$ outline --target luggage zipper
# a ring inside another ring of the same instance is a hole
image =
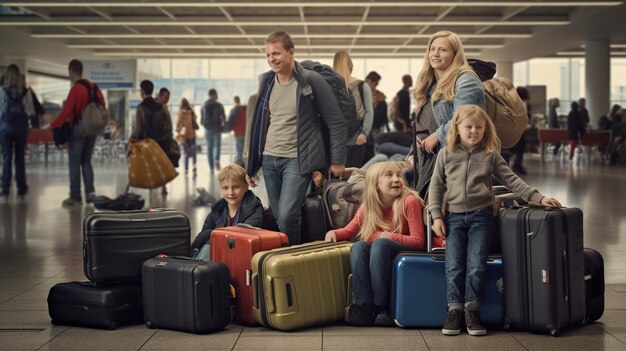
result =
[[[525,278],[520,281],[523,283],[522,290],[521,312],[520,314],[522,318],[522,328],[527,329],[530,325],[530,306],[531,304],[529,290],[532,286],[528,272],[529,272],[528,265],[531,261],[528,260],[531,248],[528,244],[529,236],[528,230],[530,227],[530,219],[531,209],[527,208],[524,208],[519,211],[518,224],[521,230],[518,232],[522,234],[519,237],[521,241],[520,250],[520,263],[519,265],[521,272],[520,276]]]
[[[309,245],[305,246],[284,248],[279,251],[271,250],[266,252],[259,258],[257,278],[258,293],[257,294],[259,302],[259,308],[261,317],[263,321],[263,326],[269,327],[269,321],[267,316],[266,309],[264,287],[264,279],[258,278],[260,276],[262,276],[265,261],[270,257],[276,254],[286,254],[294,252],[327,247],[337,246],[338,242],[332,243],[323,242],[323,243]]]
[[[132,230],[133,234],[126,234],[118,232],[107,231],[107,232],[92,233],[88,236],[91,240],[104,239],[132,239],[145,238],[149,236],[152,238],[170,237],[189,236],[188,232],[175,232],[171,230],[161,230],[155,233],[153,230]]]

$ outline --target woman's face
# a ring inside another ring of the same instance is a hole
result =
[[[455,53],[449,41],[446,37],[439,37],[434,40],[431,45],[429,49],[428,58],[431,66],[439,76],[443,73],[449,68],[453,61],[455,56]]]

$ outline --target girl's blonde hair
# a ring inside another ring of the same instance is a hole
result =
[[[351,74],[353,69],[353,63],[350,56],[348,52],[343,50],[337,52],[334,56],[333,63],[333,69],[343,77],[347,86],[352,80]]]
[[[364,216],[360,231],[358,235],[359,239],[366,240],[377,231],[385,231],[397,233],[401,233],[404,224],[406,220],[406,215],[404,212],[404,203],[406,198],[412,195],[421,201],[418,193],[406,186],[406,181],[403,176],[403,188],[400,196],[394,200],[392,207],[393,216],[392,217],[391,226],[385,222],[383,214],[384,206],[380,198],[378,183],[379,179],[388,171],[398,171],[402,172],[401,164],[397,162],[382,162],[372,165],[368,170],[365,177],[365,185],[363,199],[363,208]]]
[[[11,88],[15,88],[20,94],[25,88],[24,79],[20,72],[20,70],[18,66],[14,64],[10,64],[7,68],[5,73],[3,77],[3,86],[8,89]]]
[[[501,142],[497,136],[495,126],[483,108],[477,105],[463,105],[454,114],[450,127],[446,136],[447,147],[449,151],[453,151],[454,147],[461,142],[459,134],[459,125],[464,119],[475,117],[479,117],[485,121],[485,128],[483,138],[480,143],[487,152],[499,152],[501,147]]]
[[[418,109],[422,107],[426,100],[427,90],[430,86],[437,81],[436,88],[433,93],[431,101],[435,101],[442,97],[447,101],[452,101],[455,96],[455,84],[458,77],[461,73],[467,72],[476,75],[467,62],[461,40],[456,33],[448,31],[439,31],[432,35],[427,45],[422,69],[418,75],[415,87],[415,97]],[[431,65],[428,58],[430,49],[434,40],[439,38],[446,38],[449,42],[455,55],[453,61],[438,82],[434,70]]]

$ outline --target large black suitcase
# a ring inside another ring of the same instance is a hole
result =
[[[604,294],[605,290],[604,269],[604,261],[602,255],[595,250],[588,248],[584,248],[585,272],[585,284],[586,310],[587,322],[592,322],[599,319],[603,315],[604,309]]]
[[[201,334],[222,329],[228,325],[231,319],[229,273],[227,266],[218,262],[207,261],[176,257],[158,257],[145,261],[142,270],[142,279],[144,310],[144,320],[149,328],[162,328]]]
[[[57,284],[50,289],[47,301],[52,324],[60,324],[75,325],[114,329],[122,325],[141,324],[143,318],[140,286],[136,284],[113,285],[105,287],[95,286],[94,282],[69,282]]]
[[[98,283],[116,281],[141,281],[141,267],[144,261],[160,254],[186,256],[190,256],[190,241],[191,235],[189,219],[179,211],[159,209],[156,210],[147,210],[112,212],[96,212],[88,214],[84,220],[84,233],[83,248],[84,270],[85,276],[92,281]]]
[[[523,207],[502,209],[500,213],[500,227],[504,273],[505,313],[505,329],[510,328],[549,333],[554,336],[558,335],[562,328],[583,324],[586,316],[583,247],[583,221],[582,210],[574,208]]]

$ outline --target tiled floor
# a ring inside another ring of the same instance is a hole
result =
[[[51,325],[47,310],[46,298],[50,287],[59,282],[85,279],[82,272],[81,225],[83,216],[94,208],[63,209],[60,204],[68,192],[67,165],[52,161],[47,167],[40,163],[28,164],[30,192],[25,199],[10,198],[0,204],[0,350],[258,350],[322,350],[347,349],[362,350],[460,350],[626,350],[626,242],[622,242],[621,234],[626,234],[626,215],[624,198],[626,193],[626,166],[543,164],[531,157],[526,163],[530,174],[524,178],[543,192],[557,198],[567,206],[581,207],[585,214],[585,246],[596,248],[604,255],[606,268],[606,311],[600,321],[585,327],[566,331],[559,338],[522,332],[491,331],[487,337],[471,337],[466,334],[454,337],[445,337],[437,330],[406,330],[398,328],[355,328],[343,325],[335,325],[291,333],[232,325],[222,332],[201,336],[164,330],[151,330],[141,325],[121,328],[113,331]],[[205,187],[217,193],[217,177],[208,175],[205,156],[201,156],[199,161],[200,177],[196,180],[180,175],[169,187],[169,194],[164,200],[158,191],[135,190],[144,195],[151,206],[178,208],[190,217],[194,234],[198,231],[207,212],[208,207],[192,207],[190,199],[195,195],[195,187]],[[98,193],[111,196],[121,193],[126,184],[127,173],[124,165],[115,163],[96,164],[96,185]],[[261,185],[256,191],[265,203],[267,198]]]

